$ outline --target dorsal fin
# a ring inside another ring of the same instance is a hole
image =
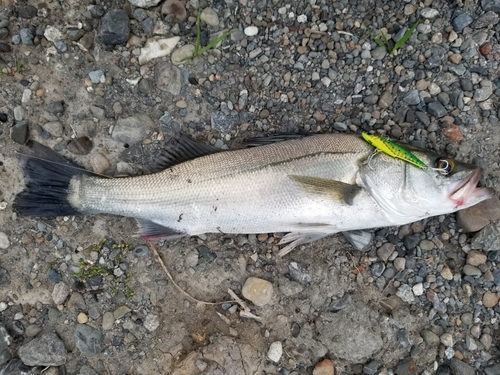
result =
[[[177,164],[203,156],[224,151],[211,145],[196,141],[182,134],[179,138],[173,138],[167,143],[166,148],[162,150],[154,167],[152,172],[158,172]]]
[[[256,147],[271,144],[277,143],[289,140],[304,138],[308,134],[298,134],[284,133],[280,133],[266,136],[258,137],[253,137],[245,138],[242,143],[247,147]]]

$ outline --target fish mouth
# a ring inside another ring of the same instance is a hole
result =
[[[483,187],[476,187],[479,181],[483,172],[483,168],[477,168],[467,177],[459,181],[452,185],[452,190],[450,194],[449,199],[454,202],[457,206],[461,206],[467,203],[472,199],[474,204],[478,203],[486,199],[492,198],[494,194],[492,189]]]

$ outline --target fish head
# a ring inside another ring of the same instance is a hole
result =
[[[402,224],[432,216],[450,213],[472,206],[482,201],[493,197],[494,193],[492,189],[477,186],[483,172],[481,168],[459,162],[431,151],[422,149],[409,145],[400,144],[426,164],[429,168],[423,169],[408,162],[380,153],[371,158],[370,163],[362,163],[360,170],[360,176],[364,186],[391,220],[396,224]]]

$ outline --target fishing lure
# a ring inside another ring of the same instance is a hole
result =
[[[425,170],[429,167],[413,154],[407,150],[403,147],[393,142],[386,138],[384,138],[377,134],[370,134],[363,132],[362,135],[363,139],[364,139],[376,148],[376,152],[380,151],[392,157],[400,159],[412,164]],[[374,155],[374,154],[370,155],[368,162]]]

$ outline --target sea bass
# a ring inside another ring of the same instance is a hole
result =
[[[449,213],[469,207],[493,196],[492,189],[477,187],[483,169],[463,164],[433,152],[408,145],[403,146],[429,167],[425,170],[399,159],[380,153],[373,156],[374,147],[356,135],[324,134],[231,151],[222,151],[183,137],[166,152],[164,170],[150,175],[120,178],[104,178],[78,168],[45,146],[32,142],[21,158],[26,177],[26,189],[15,197],[14,207],[21,214],[31,216],[54,216],[105,213],[136,218],[139,224],[139,235],[146,238],[164,238],[207,233],[238,233],[242,234],[287,232],[279,244],[289,244],[280,252],[281,256],[299,245],[336,233],[388,226],[399,226],[432,216]]]

